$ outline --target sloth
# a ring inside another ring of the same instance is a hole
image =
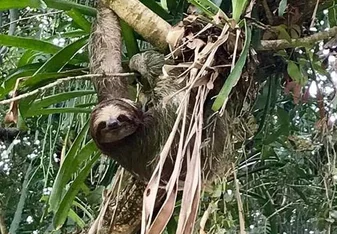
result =
[[[169,96],[175,93],[185,85],[171,77],[158,76],[148,82],[154,85],[153,94],[153,103],[145,112],[140,104],[124,98],[115,98],[100,102],[93,111],[91,117],[91,134],[99,149],[106,155],[112,158],[138,178],[145,181],[149,180],[156,165],[157,160],[163,146],[168,138],[177,116],[176,111],[184,96],[184,92],[176,95],[164,105],[164,98]],[[216,145],[206,144],[206,148],[212,151],[212,155],[219,155],[223,153],[223,145],[220,139],[223,139],[224,129],[223,121],[219,119],[216,125],[215,132],[204,133],[204,139],[210,139],[213,133],[218,140]],[[170,154],[165,163],[162,180],[167,181],[173,169],[174,161],[174,156],[177,150],[176,147],[178,143],[179,136],[176,136]],[[131,68],[142,71],[138,67],[131,63]],[[211,113],[205,115],[205,119],[209,117]],[[202,161],[206,162],[206,156]],[[210,105],[206,107],[210,109]],[[193,106],[191,102],[190,106]]]
[[[114,159],[122,166],[138,178],[145,181],[149,180],[154,169],[156,160],[161,148],[167,139],[175,120],[175,114],[176,106],[171,104],[164,108],[162,107],[160,102],[155,104],[146,111],[144,111],[140,104],[134,102],[128,99],[122,98],[114,98],[99,103],[94,109],[91,115],[90,131],[93,138],[99,149],[106,155]],[[173,160],[165,164],[167,177],[172,170]],[[154,90],[165,92],[158,85]]]
[[[112,77],[107,75],[101,79],[93,79],[98,95],[99,102],[91,113],[90,128],[90,133],[94,141],[102,153],[113,159],[139,179],[145,182],[149,180],[158,160],[160,152],[170,133],[177,116],[176,111],[185,96],[182,91],[166,102],[166,97],[170,96],[185,86],[184,82],[177,80],[175,76],[165,77],[161,75],[161,69],[164,63],[164,56],[157,52],[149,51],[135,56],[130,60],[129,65],[131,69],[140,73],[150,85],[152,102],[145,111],[139,103],[130,100],[127,94],[127,83],[124,77]],[[90,63],[90,69],[92,73],[117,73],[122,71],[121,62],[121,42],[120,29],[117,16],[110,10],[99,5],[97,19],[92,31],[89,45]],[[216,162],[223,154],[224,145],[221,140],[225,135],[225,125],[223,119],[216,117],[211,118],[216,122],[213,129],[205,130],[203,134],[204,144],[202,160],[204,165],[213,164],[207,161]],[[165,162],[162,179],[167,180],[172,173],[179,136],[176,135],[169,156]],[[214,114],[210,110],[211,103],[210,99],[205,107],[205,120]],[[208,139],[218,139],[214,143]],[[193,99],[189,104],[193,108]],[[209,172],[209,168],[203,171]]]

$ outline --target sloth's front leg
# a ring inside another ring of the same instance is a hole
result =
[[[152,90],[156,85],[158,78],[162,73],[162,68],[165,64],[165,60],[164,55],[158,52],[153,50],[150,50],[145,52],[134,55],[130,60],[129,64],[129,68],[133,71],[135,71],[139,72],[142,77],[146,79],[145,82],[148,82],[149,85]]]

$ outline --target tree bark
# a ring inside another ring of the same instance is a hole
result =
[[[142,206],[142,202],[143,194],[145,188],[145,184],[137,180],[129,173],[125,171],[123,176],[121,176],[120,180],[117,186],[113,186],[113,187],[104,197],[99,215],[91,227],[88,233],[91,234],[108,234],[131,234],[135,233],[139,230],[141,221]]]

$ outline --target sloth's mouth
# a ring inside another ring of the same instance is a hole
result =
[[[123,129],[127,130],[128,129],[131,127],[129,123],[123,122],[117,122],[119,123],[110,124],[106,124],[106,127],[102,129],[105,132],[113,132],[111,133],[121,131]]]
[[[100,141],[103,143],[110,143],[115,142],[121,140],[126,137],[129,136],[135,132],[137,128],[136,126],[128,123],[121,123],[121,125],[117,126],[113,126],[113,128],[108,128],[108,127],[101,130],[101,137]]]
[[[124,116],[120,116],[117,118],[110,118],[106,121],[102,121],[99,125],[101,138],[100,141],[102,143],[110,143],[118,141],[132,134],[136,131],[137,127],[128,117]]]
[[[100,129],[104,131],[113,131],[117,130],[121,128],[123,128],[131,124],[132,122],[127,116],[123,115],[119,115],[117,118],[111,117],[108,120],[100,122],[98,125],[98,129]]]

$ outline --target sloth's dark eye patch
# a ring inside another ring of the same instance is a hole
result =
[[[128,122],[130,119],[125,115],[119,115],[117,118],[118,121],[123,122]]]
[[[102,121],[98,124],[97,129],[97,130],[101,130],[105,128],[106,126],[106,122],[105,121]]]

